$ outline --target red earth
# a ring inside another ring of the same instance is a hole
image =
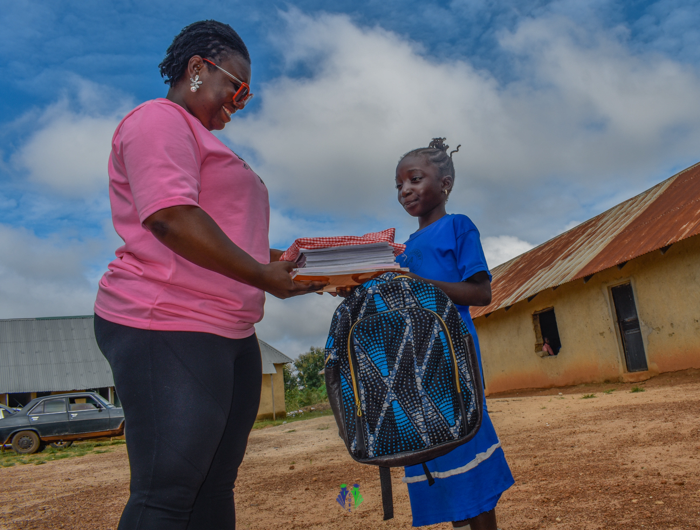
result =
[[[488,397],[488,406],[517,483],[504,494],[497,509],[499,527],[508,530],[544,528],[569,529],[700,529],[700,371],[688,371],[661,375],[644,383],[591,385],[515,393]],[[383,522],[377,469],[352,462],[338,435],[332,415],[253,431],[236,487],[238,530],[301,529],[394,529],[411,527],[411,514],[402,469],[393,469],[395,518]],[[48,462],[42,466],[28,465],[0,468],[0,481],[4,494],[0,509],[0,530],[67,529],[95,530],[115,528],[128,495],[128,464],[125,446],[114,446],[110,452]],[[335,501],[342,484],[359,484],[364,501],[350,513]],[[452,525],[445,523],[425,528],[448,530]],[[630,392],[636,386],[644,392]]]

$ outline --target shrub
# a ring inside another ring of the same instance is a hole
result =
[[[327,401],[327,395],[324,376],[319,373],[324,367],[324,358],[325,350],[321,348],[311,347],[309,351],[300,355],[291,367],[284,366],[285,398],[286,409],[289,411]]]

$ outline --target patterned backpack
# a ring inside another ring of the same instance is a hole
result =
[[[380,466],[384,520],[394,517],[389,467],[422,464],[430,486],[434,483],[425,462],[445,454],[471,439],[479,429],[482,417],[483,389],[473,340],[455,305],[441,290],[427,283],[390,271],[359,286],[335,311],[326,346],[325,379],[330,403],[342,437],[352,458],[361,463]]]

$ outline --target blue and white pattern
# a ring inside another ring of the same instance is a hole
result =
[[[407,278],[393,279],[397,273],[387,273],[359,287],[336,309],[326,347],[326,373],[339,372],[342,409],[350,453],[357,459],[364,461],[383,456],[424,451],[441,444],[469,437],[478,427],[480,412],[474,385],[474,369],[469,360],[466,338],[469,333],[455,306],[443,292],[427,283]],[[463,405],[460,401],[455,375],[455,358],[457,366]],[[357,416],[356,391],[362,416]]]

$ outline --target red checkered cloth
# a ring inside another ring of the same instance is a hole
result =
[[[280,261],[288,261],[295,262],[299,256],[301,249],[317,249],[353,245],[361,245],[382,242],[387,242],[394,250],[394,255],[397,256],[404,252],[406,246],[403,244],[394,243],[395,231],[394,227],[380,232],[370,233],[360,236],[346,236],[326,237],[304,238],[297,239],[280,257]]]

